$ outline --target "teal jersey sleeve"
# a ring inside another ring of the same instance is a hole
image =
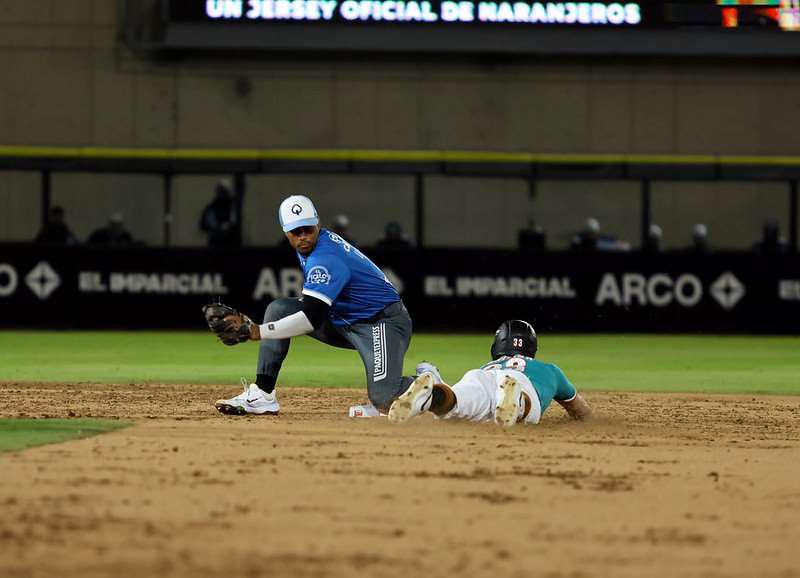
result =
[[[568,401],[575,397],[577,390],[559,367],[555,365],[551,365],[556,379],[556,389],[553,398],[558,401]]]

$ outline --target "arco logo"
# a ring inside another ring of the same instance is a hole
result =
[[[703,295],[703,287],[699,278],[693,274],[685,273],[674,278],[666,274],[660,273],[648,276],[638,273],[624,273],[619,278],[610,272],[603,276],[595,298],[595,305],[604,305],[608,303],[618,306],[628,307],[633,305],[646,306],[665,307],[675,302],[681,306],[689,308],[698,305]]]
[[[695,307],[700,303],[704,295],[704,287],[699,277],[690,273],[684,273],[675,277],[662,273],[653,274],[648,276],[638,273],[624,273],[618,277],[610,272],[602,277],[595,299],[596,306],[610,304],[623,307],[640,306],[666,307],[674,303],[687,308]],[[732,272],[724,272],[708,287],[711,297],[725,310],[732,310],[747,293],[744,285]]]

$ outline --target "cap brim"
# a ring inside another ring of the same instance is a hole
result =
[[[319,223],[319,219],[315,217],[304,219],[293,221],[282,226],[284,232],[288,232],[297,228],[307,226],[314,226]]]

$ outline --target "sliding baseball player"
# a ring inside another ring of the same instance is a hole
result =
[[[398,424],[428,411],[441,418],[477,421],[493,421],[507,428],[519,423],[536,424],[553,399],[575,419],[586,419],[592,414],[589,406],[557,366],[535,360],[538,344],[536,333],[529,323],[519,320],[507,320],[497,329],[491,349],[492,360],[478,369],[469,370],[453,387],[444,383],[436,367],[427,362],[417,365],[419,375],[407,390],[392,403],[388,413],[389,420]]]

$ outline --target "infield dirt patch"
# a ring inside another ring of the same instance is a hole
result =
[[[380,419],[346,418],[347,406],[365,400],[362,390],[280,389],[283,414],[277,417],[226,417],[214,412],[213,399],[237,393],[229,388],[204,386],[72,385],[0,384],[0,417],[115,417],[136,420],[135,427],[92,438],[0,455],[0,574],[3,578],[131,576],[445,576],[772,576],[786,578],[800,575],[800,398],[587,393],[598,417],[590,423],[572,423],[558,406],[548,411],[540,425],[504,432],[490,424],[446,423],[426,418],[399,427]]]

